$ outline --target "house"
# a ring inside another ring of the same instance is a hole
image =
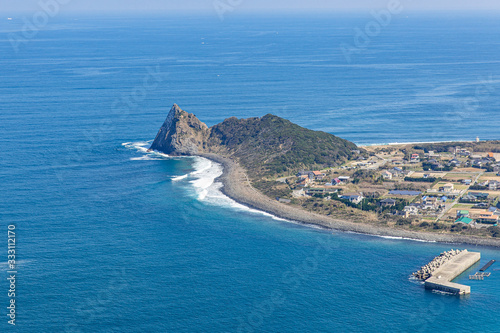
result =
[[[476,202],[478,200],[476,196],[469,194],[465,195],[459,200],[462,202]]]
[[[467,210],[458,210],[456,214],[457,214],[457,218],[464,217],[469,217],[469,211]]]
[[[320,171],[312,171],[312,173],[313,179],[317,180],[321,180],[327,175],[325,174]]]
[[[467,157],[465,156],[470,156],[471,152],[465,149],[460,149],[462,148],[458,147],[457,146],[455,154],[460,156]]]
[[[389,198],[385,199],[382,200],[378,202],[381,207],[391,207],[396,205],[397,201],[393,199]]]
[[[500,216],[500,210],[496,207],[490,207],[488,210],[488,211],[493,213],[495,215]]]
[[[438,206],[438,201],[437,197],[431,197],[426,196],[422,197],[422,209],[436,209]]]
[[[485,158],[473,158],[472,162],[472,166],[475,166],[481,168],[486,165],[490,163],[491,161],[489,159]]]
[[[310,189],[306,189],[305,193],[307,194],[305,195],[323,194],[327,192],[326,191],[325,188],[308,188]]]
[[[297,186],[299,186],[303,187],[309,185],[311,182],[311,180],[308,175],[303,175],[301,176],[300,176],[298,181],[297,182]]]
[[[489,194],[487,193],[470,192],[469,192],[468,195],[473,196],[477,198],[477,200],[484,201],[482,200],[487,200],[489,196]]]
[[[410,217],[410,213],[409,212],[402,210],[404,211],[396,211],[394,215],[403,217],[404,218],[408,218]]]
[[[488,189],[491,191],[498,191],[496,190],[500,189],[500,182],[496,181],[492,180],[494,181],[490,181],[488,185]]]
[[[394,167],[393,170],[398,173],[400,174],[404,174],[405,173],[404,170],[398,167]]]
[[[404,176],[405,172],[404,170],[398,167],[395,167],[392,169],[388,171],[392,174],[393,177],[399,177]]]
[[[445,166],[443,164],[439,163],[435,166],[435,168],[433,169],[441,170],[445,168]]]
[[[473,219],[466,217],[462,217],[458,218],[455,222],[456,223],[461,223],[469,225],[470,224],[474,221]]]
[[[343,199],[349,200],[351,203],[355,204],[359,204],[364,198],[363,196],[355,194],[351,195],[344,195],[340,197]]]
[[[446,184],[445,184],[438,189],[442,192],[452,192],[454,189],[454,185],[452,183],[448,183]]]
[[[462,183],[469,186],[470,185],[472,184],[472,180],[470,179],[466,179],[462,180]]]
[[[428,153],[424,153],[424,157],[439,157],[440,155],[441,154],[437,154],[433,151],[429,151]]]
[[[479,223],[487,224],[491,224],[495,225],[497,224],[499,220],[499,216],[498,215],[494,215],[493,212],[488,211],[486,212],[480,213],[478,218],[475,220]]]
[[[386,170],[385,169],[382,173],[382,178],[387,180],[391,180],[393,176],[394,175],[390,172]]]
[[[333,186],[338,185],[342,182],[341,181],[339,178],[336,178],[332,179],[331,183]]]
[[[317,179],[315,180],[320,180],[324,178],[326,175],[320,171],[305,171],[303,170],[298,172],[297,177],[308,176],[311,181]]]
[[[404,211],[409,213],[409,215],[418,215],[419,211],[417,207],[413,205],[409,205],[404,207]]]
[[[342,182],[348,182],[350,179],[350,177],[348,176],[339,176],[338,179]]]

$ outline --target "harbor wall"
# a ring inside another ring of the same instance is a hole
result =
[[[465,251],[456,256],[433,272],[431,277],[425,281],[425,288],[428,289],[438,290],[458,294],[469,294],[471,290],[470,286],[463,285],[451,282],[454,279],[480,260],[480,252],[471,252]]]

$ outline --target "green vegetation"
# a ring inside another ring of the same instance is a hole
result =
[[[339,165],[351,158],[353,154],[352,150],[359,149],[355,144],[328,133],[306,129],[294,124],[287,120],[273,115],[269,114],[261,118],[238,119],[234,117],[227,119],[220,124],[213,126],[209,141],[210,146],[219,146],[231,156],[238,158],[240,162],[249,172],[252,177],[260,176],[290,175],[302,169],[322,169]]]
[[[430,143],[414,145],[412,148],[416,150],[422,150],[426,153],[430,151],[441,152],[447,152],[452,151],[456,146],[460,146],[462,148],[472,150],[476,152],[500,152],[500,141],[495,141],[491,141],[469,142],[456,142],[434,143]]]
[[[421,178],[405,177],[404,180],[410,182],[427,182],[432,183],[437,182],[442,180],[442,178],[437,178],[431,177],[425,178]]]

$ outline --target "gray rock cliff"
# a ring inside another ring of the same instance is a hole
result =
[[[174,104],[150,148],[150,150],[156,150],[171,155],[195,155],[204,152],[204,148],[210,133],[208,126],[202,122],[194,115],[183,110],[176,104]]]

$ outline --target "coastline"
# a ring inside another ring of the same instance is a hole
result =
[[[411,142],[395,142],[387,143],[365,144],[360,144],[356,143],[359,147],[364,148],[368,147],[371,148],[376,147],[393,146],[406,145],[427,144],[433,144],[461,142],[462,143],[472,143],[476,141],[470,140],[447,140],[445,141],[433,141]]]
[[[223,183],[222,192],[235,201],[245,206],[265,212],[281,218],[302,224],[318,226],[327,229],[336,230],[344,232],[352,232],[376,236],[398,237],[422,241],[446,243],[457,243],[483,246],[500,247],[500,239],[484,238],[472,236],[445,234],[437,234],[426,232],[419,232],[352,222],[332,218],[327,216],[305,211],[299,208],[283,204],[266,196],[255,189],[251,186],[244,169],[235,162],[227,158],[214,154],[197,154],[200,156],[221,164],[223,167],[223,174],[217,179]]]

